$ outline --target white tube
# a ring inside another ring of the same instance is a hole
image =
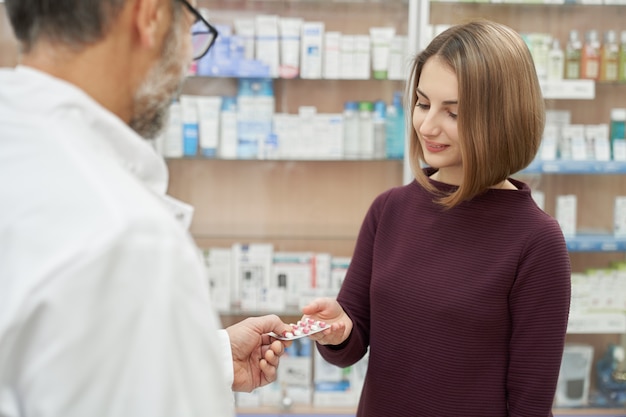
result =
[[[235,19],[234,21],[235,33],[240,36],[244,39],[244,55],[245,59],[249,60],[253,60],[255,57],[255,23],[254,19]]]
[[[373,75],[375,79],[386,79],[388,69],[390,44],[391,40],[395,35],[395,28],[391,27],[371,27],[369,31],[370,31],[372,54],[372,65]]]
[[[304,19],[298,18],[289,18],[281,17],[279,20],[280,46],[280,55],[279,76],[282,78],[296,78],[300,72],[300,44],[301,26]]]

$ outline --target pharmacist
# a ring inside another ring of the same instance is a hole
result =
[[[166,166],[141,136],[152,137],[160,130],[169,103],[185,73],[192,54],[196,57],[206,53],[217,33],[186,0],[8,0],[4,3],[22,52],[18,68],[0,70],[0,248],[0,416],[7,417],[25,416],[112,417],[233,416],[234,410],[231,390],[248,391],[273,381],[284,345],[264,334],[271,331],[278,333],[290,328],[276,316],[247,319],[220,332],[204,278],[203,267],[188,231],[176,221],[164,199],[168,179]],[[191,43],[190,28],[194,21],[205,28]]]

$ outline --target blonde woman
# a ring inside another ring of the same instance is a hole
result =
[[[558,223],[535,205],[528,185],[511,177],[531,163],[539,147],[544,124],[544,104],[531,56],[519,34],[501,24],[481,20],[455,26],[436,37],[415,59],[408,85],[413,125],[409,150],[416,181],[387,191],[376,198],[364,219],[348,273],[337,299],[317,299],[302,310],[304,314],[333,323],[330,329],[313,336],[324,359],[338,366],[349,366],[363,357],[369,349],[369,366],[357,414],[361,417],[400,416],[526,417],[549,417],[558,376],[568,317],[570,296],[570,260]]]

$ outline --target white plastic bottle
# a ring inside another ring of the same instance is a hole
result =
[[[529,42],[530,40],[531,51],[538,78],[541,80],[547,79],[548,64],[551,36],[546,34],[538,33],[532,33],[528,35]]]
[[[385,159],[386,155],[386,103],[382,100],[378,100],[374,103],[373,122],[373,140],[374,144],[373,155],[372,155],[374,159]]]
[[[256,158],[258,150],[255,121],[256,116],[255,111],[254,94],[251,80],[247,79],[239,79],[237,97],[237,132],[238,136],[237,147],[237,159],[247,159]]]
[[[273,93],[273,83],[272,79],[242,79],[239,79],[239,86],[237,98],[238,106],[238,123],[237,127],[238,137],[238,142],[237,157],[240,159],[258,159],[261,155],[263,145],[268,135],[272,133],[272,124],[275,105],[275,101]]]
[[[179,101],[173,101],[170,105],[170,111],[167,125],[162,136],[162,147],[161,151],[164,157],[171,158],[178,158],[183,157],[184,153],[183,146],[183,136],[182,113],[181,105]]]
[[[552,81],[558,81],[563,79],[564,75],[564,68],[565,64],[564,55],[564,51],[561,49],[559,39],[553,39],[551,48],[548,54],[547,80]]]
[[[348,101],[344,103],[343,122],[343,151],[345,159],[357,159],[360,153],[359,140],[359,130],[358,107],[358,103],[355,101]]]
[[[372,159],[374,154],[374,136],[373,113],[373,103],[370,101],[361,101],[359,104],[359,137],[360,157],[363,159]]]
[[[224,159],[236,159],[237,157],[238,138],[237,133],[237,101],[235,96],[225,96],[222,100],[222,105],[220,117],[220,135],[218,145],[218,157]]]

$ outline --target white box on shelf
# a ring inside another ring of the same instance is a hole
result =
[[[567,160],[587,160],[587,155],[586,142],[585,138],[584,125],[580,124],[570,124],[562,126],[561,133],[561,140],[559,144],[559,151],[560,159]]]
[[[355,50],[356,46],[355,44],[356,40],[354,35],[349,35],[343,34],[340,39],[340,62],[339,75],[341,79],[353,79],[355,76]]]
[[[572,274],[572,294],[570,312],[567,332],[574,334],[613,334],[626,333],[626,271],[620,263],[613,268],[590,269],[584,274]]]
[[[315,406],[323,407],[328,406],[354,406],[358,403],[363,385],[369,357],[367,353],[363,358],[353,365],[345,368],[340,368],[327,362],[322,357],[317,350],[314,350],[314,395],[313,402]]]
[[[231,308],[231,293],[232,271],[232,252],[231,248],[220,248],[214,247],[204,250],[204,256],[207,279],[211,293],[211,297],[213,304],[218,311],[223,312],[228,312]]]
[[[571,278],[571,291],[570,312],[570,316],[573,316],[586,314],[590,307],[590,294],[591,290],[590,285],[590,281],[587,275],[582,273],[572,273]]]
[[[313,262],[313,252],[276,252],[273,257],[271,288],[280,288],[284,289],[286,298],[286,305],[294,307],[298,305],[300,294],[312,288],[314,267]]]
[[[274,132],[278,138],[278,156],[282,159],[297,159],[300,153],[301,143],[299,135],[301,122],[299,115],[283,113],[274,114],[273,120]]]
[[[331,261],[331,273],[330,290],[339,291],[344,280],[350,263],[351,259],[350,257],[333,257]]]
[[[571,159],[582,161],[592,159],[593,154],[590,154],[585,131],[586,126],[576,124],[574,125],[570,125],[564,128],[564,139],[570,141],[571,147]]]
[[[301,62],[300,77],[304,79],[318,79],[322,78],[322,56],[325,27],[324,22],[305,22],[302,23],[301,52]]]
[[[565,237],[571,237],[576,235],[577,223],[577,195],[558,195],[556,202],[556,218]]]
[[[314,159],[341,159],[343,156],[343,114],[336,114],[327,113],[323,114],[316,114],[312,119],[312,130],[314,140],[311,140],[308,155]]]
[[[278,378],[281,385],[297,386],[310,388],[312,379],[311,358],[310,356],[299,356],[295,357],[286,355],[286,356],[281,357],[281,362],[278,371]],[[307,339],[297,339],[300,340],[309,340]]]
[[[581,80],[567,80],[551,81],[541,80],[540,83],[544,98],[547,99],[582,99],[593,100],[595,97],[595,81],[593,80],[579,79]]]
[[[585,137],[587,145],[587,153],[588,159],[599,161],[607,161],[611,160],[611,151],[609,135],[609,128],[608,124],[594,124],[592,125],[585,125]]]
[[[257,15],[255,18],[255,35],[256,39],[255,46],[255,53],[256,59],[268,65],[270,77],[277,78],[279,74],[279,16],[275,15]]]
[[[354,38],[355,42],[354,55],[353,78],[356,79],[370,79],[371,75],[371,41],[369,35],[355,35]]]
[[[615,196],[614,215],[614,236],[622,238],[626,237],[626,196]]]
[[[298,404],[310,405],[312,400],[313,390],[313,376],[312,351],[315,350],[313,342],[308,338],[295,339],[290,346],[285,348],[285,352],[281,359],[276,382],[272,384],[276,390],[280,390],[281,394],[281,399],[284,397],[288,398],[291,403]],[[275,401],[275,395],[269,396],[266,398]]]
[[[263,288],[258,295],[257,301],[258,311],[262,311],[267,312],[276,313],[287,310],[286,297],[286,290],[283,288]]]
[[[564,349],[560,371],[556,390],[555,403],[556,407],[577,407],[587,405],[589,393],[591,368],[593,360],[593,346],[578,344],[566,344]]]
[[[255,310],[258,306],[258,295],[262,288],[268,288],[269,286],[272,263],[273,251],[273,245],[268,243],[253,243],[249,244],[241,243],[236,243],[231,246],[232,254],[233,280],[232,295],[234,303],[240,303],[242,309]]]
[[[313,280],[313,287],[320,289],[331,289],[331,271],[332,255],[329,253],[315,253],[314,256],[315,274]]]
[[[317,143],[316,145],[317,137],[315,131],[315,119],[317,112],[316,106],[299,106],[298,111],[299,121],[301,129],[297,132],[298,152],[298,156],[305,159],[309,159],[312,158],[316,151]]]
[[[618,334],[626,332],[626,315],[623,313],[588,313],[590,312],[582,314],[570,314],[567,331],[568,334]]]
[[[539,154],[541,160],[548,161],[553,161],[557,159],[558,153],[558,146],[560,139],[560,126],[556,124],[550,123],[546,123],[541,143]]]
[[[617,268],[615,273],[616,277],[616,287],[614,292],[617,296],[617,300],[615,308],[623,312],[624,321],[625,323],[623,327],[623,333],[626,333],[626,270],[623,265],[618,267]]]
[[[340,51],[341,33],[336,31],[329,31],[325,33],[324,40],[323,67],[323,78],[328,79],[340,79]]]

